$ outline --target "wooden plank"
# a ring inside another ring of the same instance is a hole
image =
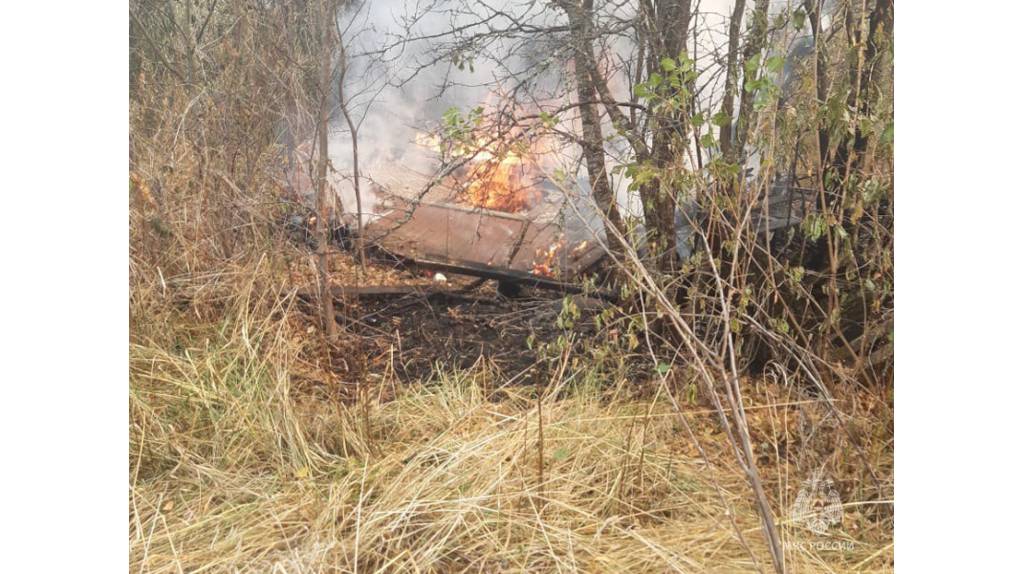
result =
[[[454,274],[458,274],[478,277],[527,286],[575,294],[582,293],[583,289],[579,284],[569,283],[513,269],[491,267],[470,261],[456,260],[426,259],[409,259],[408,263],[422,268],[443,271]],[[595,297],[606,300],[617,300],[618,296],[613,292],[605,290],[599,290],[589,294]]]
[[[438,291],[436,287],[420,285],[362,285],[358,286],[332,286],[331,290],[333,295],[338,298],[351,297],[355,298],[364,297],[368,298],[379,297],[392,297],[416,294],[423,295]],[[297,295],[304,298],[318,297],[318,291],[311,289],[298,290]]]
[[[494,302],[492,297],[477,297],[461,289],[453,289],[444,286],[424,285],[370,285],[350,286],[344,285],[342,286],[332,286],[331,291],[334,297],[338,299],[354,298],[365,299],[384,299],[410,297],[417,297],[427,299],[438,299],[466,302]],[[297,296],[303,300],[312,301],[318,298],[318,291],[310,289],[304,289],[297,292]]]

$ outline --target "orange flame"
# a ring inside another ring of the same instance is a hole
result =
[[[543,196],[537,184],[541,181],[541,172],[536,160],[538,149],[532,149],[518,141],[516,145],[482,136],[475,138],[475,143],[469,144],[462,142],[446,142],[437,135],[428,133],[420,133],[415,136],[415,143],[425,148],[447,153],[452,158],[464,160],[467,164],[456,172],[456,178],[462,181],[463,200],[474,206],[508,212],[518,212],[531,207]]]
[[[532,161],[525,161],[522,156],[514,151],[494,152],[484,149],[474,156],[467,176],[468,182],[465,189],[465,198],[472,205],[489,209],[511,212],[517,212],[529,208],[541,197],[537,186],[537,170]]]
[[[545,249],[538,249],[535,254],[535,258],[532,265],[531,273],[535,275],[546,277],[555,277],[555,272],[556,260],[558,253],[565,245],[565,240],[561,237]]]
[[[556,265],[559,253],[567,247],[567,243],[565,237],[561,235],[558,239],[546,248],[538,249],[535,253],[535,257],[532,263],[531,273],[535,275],[551,278],[555,277],[557,268]],[[571,260],[576,260],[583,256],[587,251],[589,244],[589,240],[583,240],[578,243],[569,251],[568,255]]]

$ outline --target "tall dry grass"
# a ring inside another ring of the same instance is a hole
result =
[[[733,463],[710,410],[692,403],[678,416],[663,393],[638,393],[626,374],[597,386],[588,380],[590,364],[551,370],[543,400],[543,484],[538,480],[538,420],[534,387],[497,387],[486,366],[462,372],[438,372],[435,378],[403,389],[394,401],[353,404],[313,399],[293,389],[290,374],[303,345],[290,320],[289,300],[260,294],[252,275],[234,284],[237,294],[217,321],[191,321],[172,305],[134,333],[131,347],[130,564],[134,572],[579,571],[750,571],[771,566],[744,478]],[[863,500],[848,499],[843,526],[828,539],[851,542],[841,551],[807,545],[818,540],[784,515],[801,480],[792,457],[778,456],[780,444],[801,442],[801,417],[820,411],[816,401],[783,384],[760,384],[747,410],[766,459],[762,470],[784,526],[786,545],[790,571],[890,570],[893,543]],[[880,447],[874,464],[891,467],[891,451]],[[867,418],[846,421],[869,430]],[[692,429],[704,451],[698,451],[686,428]]]
[[[308,52],[302,12],[232,0],[214,7],[201,51],[165,19],[184,22],[189,3],[174,3],[170,11],[148,2],[132,3],[139,68],[133,72],[132,123],[129,562],[134,572],[561,571],[768,571],[773,567],[746,479],[708,398],[727,381],[738,388],[762,482],[782,536],[789,571],[892,570],[892,387],[860,388],[860,378],[832,355],[832,343],[853,320],[865,323],[859,355],[869,355],[892,328],[869,329],[892,315],[891,172],[850,184],[852,199],[864,198],[867,214],[850,231],[849,251],[834,309],[820,304],[829,277],[776,259],[745,224],[758,205],[752,194],[714,211],[701,240],[717,256],[683,271],[698,279],[678,286],[679,276],[633,279],[635,308],[614,312],[600,338],[558,349],[542,376],[541,418],[535,387],[511,386],[484,365],[467,371],[438,370],[433,378],[402,387],[392,401],[365,392],[358,403],[341,402],[332,394],[313,396],[298,386],[298,374],[309,371],[319,335],[308,332],[291,296],[293,271],[305,260],[280,239],[282,123],[300,115]],[[789,515],[801,482],[824,468],[843,495],[844,520],[824,538],[811,534]],[[755,378],[719,377],[729,344],[744,361],[743,341],[768,346],[765,374]],[[648,319],[670,317],[678,306],[679,325],[694,325],[695,333],[676,336],[648,326]],[[817,114],[799,114],[796,119],[816,125],[780,126],[802,133],[816,128]],[[676,305],[661,292],[688,290],[689,308]],[[324,368],[318,373],[327,387],[348,383]],[[676,350],[687,339],[700,348],[691,358]],[[693,371],[698,360],[707,367],[703,384]],[[866,319],[838,319],[862,307]],[[613,357],[617,368],[606,369],[599,357]],[[703,199],[713,208],[723,194]]]

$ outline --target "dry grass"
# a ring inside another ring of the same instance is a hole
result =
[[[301,338],[289,327],[287,306],[254,296],[253,282],[238,274],[238,298],[217,324],[197,325],[187,312],[142,305],[143,291],[135,292],[131,374],[130,564],[133,572],[561,571],[638,572],[771,570],[771,563],[745,479],[737,473],[709,411],[691,404],[683,415],[707,454],[706,460],[662,393],[638,395],[626,380],[593,381],[586,371],[568,369],[551,382],[544,399],[544,484],[538,483],[538,420],[533,387],[505,387],[498,398],[484,394],[495,382],[485,368],[464,372],[439,372],[434,380],[406,388],[391,402],[349,405],[311,399],[293,390],[289,369],[298,359]],[[789,507],[802,478],[788,457],[778,455],[780,443],[797,439],[799,422],[815,401],[792,396],[792,391],[765,384],[750,394],[752,430],[767,452],[763,471],[787,541],[787,566],[792,571],[892,570],[892,523],[871,514],[870,496],[847,500],[843,525],[822,539],[787,522]],[[891,445],[882,442],[870,453],[877,468],[891,468]],[[850,542],[839,549],[813,546],[813,542]],[[846,422],[867,427],[868,415]],[[739,528],[751,553],[737,540]]]
[[[769,379],[744,379],[741,394],[760,476],[782,535],[788,571],[892,571],[893,402],[890,383],[866,392],[831,354],[816,355],[838,332],[831,309],[815,298],[823,284],[793,279],[785,260],[760,270],[763,258],[749,226],[733,226],[753,213],[754,194],[721,213],[720,196],[706,197],[719,243],[741,249],[707,250],[732,260],[724,271],[695,268],[690,310],[666,304],[630,318],[573,348],[569,368],[549,367],[543,406],[543,451],[534,387],[512,386],[483,362],[469,372],[438,369],[431,380],[391,387],[387,369],[349,371],[389,390],[355,404],[337,402],[352,385],[323,364],[361,351],[344,339],[335,353],[326,353],[287,293],[314,284],[310,256],[288,248],[283,220],[290,212],[280,180],[282,121],[299,137],[320,96],[309,92],[305,63],[321,61],[314,47],[281,43],[280,36],[301,37],[310,14],[273,5],[229,1],[212,18],[233,31],[197,51],[193,33],[163,35],[133,48],[137,63],[131,101],[131,276],[129,560],[132,572],[553,571],[773,571],[751,491],[706,396],[721,381],[718,350],[734,336],[771,342],[779,352]],[[892,243],[891,205],[891,148],[880,144],[873,188],[851,189],[852,197],[876,197],[842,232],[871,242],[842,273],[857,272],[851,300],[863,302],[865,330],[891,316]],[[823,536],[812,534],[789,518],[801,482],[820,470],[837,482],[844,506],[843,522]],[[817,94],[808,88],[792,114],[759,119],[761,147],[800,150],[799,136],[823,127]],[[665,347],[699,339],[707,368],[700,385],[686,379],[698,353],[654,355],[647,316],[677,313],[680,327],[700,320],[702,337],[679,337]],[[132,5],[133,26],[159,32],[190,4],[178,2],[167,11]],[[379,268],[364,274],[342,256],[332,263],[335,282],[390,283],[397,279]],[[808,390],[827,388],[838,390],[828,410]],[[651,363],[669,362],[668,377],[652,376]],[[671,384],[684,412],[677,413],[665,394]],[[673,276],[639,291],[655,296]],[[778,166],[789,165],[788,151],[771,160]],[[196,81],[179,81],[185,66]]]

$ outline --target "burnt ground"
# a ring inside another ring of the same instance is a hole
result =
[[[596,333],[593,318],[606,306],[603,300],[517,284],[499,289],[498,282],[453,274],[435,283],[435,271],[417,268],[371,250],[372,264],[360,272],[351,257],[343,250],[332,250],[331,266],[338,277],[361,278],[345,286],[334,285],[335,315],[342,335],[326,354],[323,342],[308,341],[308,354],[296,379],[302,387],[351,397],[359,382],[383,376],[400,384],[429,381],[437,369],[468,369],[482,360],[510,384],[530,382],[538,357],[537,346],[555,342],[564,332],[557,324],[566,296],[571,298],[579,312],[572,329],[577,338],[588,338]],[[305,333],[322,332],[317,280],[305,266],[298,266],[292,285],[306,285],[298,289]]]
[[[348,299],[344,312],[347,331],[374,343],[380,354],[386,352],[399,379],[408,382],[428,379],[436,366],[465,369],[474,365],[482,357],[506,377],[514,377],[526,371],[537,362],[536,344],[556,341],[562,331],[557,324],[565,296],[555,292],[525,289],[518,297],[507,297],[497,293],[494,283],[468,288],[456,288],[400,295],[376,296],[361,296],[355,301]],[[572,295],[582,313],[573,331],[583,336],[594,333],[592,317],[596,310],[595,301]],[[531,337],[535,344],[532,350],[528,341]]]

